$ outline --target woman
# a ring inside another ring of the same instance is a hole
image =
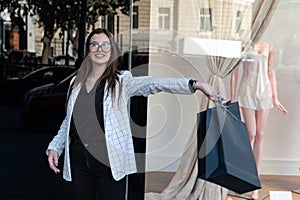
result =
[[[146,96],[162,91],[173,93],[188,94],[192,94],[196,90],[200,90],[212,100],[216,100],[218,97],[216,93],[212,91],[210,86],[204,83],[184,78],[180,79],[170,78],[138,77],[133,77],[129,71],[119,71],[119,51],[111,33],[104,29],[96,29],[89,34],[86,41],[86,57],[78,72],[77,76],[71,81],[67,104],[67,114],[57,134],[50,143],[47,150],[49,166],[56,173],[61,172],[57,167],[59,155],[65,150],[63,177],[68,181],[72,181],[72,199],[96,199],[97,197],[101,199],[124,199],[125,193],[125,176],[136,172],[136,166],[133,146],[128,114],[127,105],[129,98],[133,96]]]
[[[282,112],[285,114],[289,113],[279,101],[278,98],[276,80],[274,65],[274,48],[271,44],[261,41],[260,41],[254,46],[253,51],[248,53],[242,64],[243,66],[243,72],[240,83],[238,95],[238,101],[243,113],[243,117],[247,127],[250,140],[252,146],[257,168],[259,174],[261,163],[263,147],[263,137],[267,122],[270,110],[273,106],[273,104]],[[235,102],[236,92],[236,88],[238,77],[238,66],[233,72],[231,78],[231,100]],[[258,190],[252,191],[252,199],[259,199]]]

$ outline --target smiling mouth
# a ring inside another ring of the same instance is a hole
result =
[[[105,54],[95,54],[96,57],[101,57],[105,56]]]

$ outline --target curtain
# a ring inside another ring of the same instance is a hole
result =
[[[279,2],[279,0],[275,0],[271,1],[256,1],[253,6],[255,11],[253,15],[252,26],[252,31],[251,38],[252,44],[254,44],[260,40],[264,32],[268,26],[277,6]]]
[[[259,41],[267,27],[279,1],[280,0],[222,0],[192,0],[186,1],[177,0],[177,9],[184,5],[192,1],[192,5],[189,13],[193,13],[193,9],[197,13],[195,17],[199,16],[200,29],[196,28],[197,33],[195,37],[211,40],[241,41],[241,51],[247,51],[257,41]],[[194,127],[195,134],[190,137],[187,148],[183,155],[179,168],[167,187],[160,193],[147,193],[145,197],[149,200],[191,199],[189,200],[197,199],[206,200],[210,199],[219,200],[227,199],[228,190],[217,185],[205,181],[201,179],[197,178],[198,166],[196,136],[196,127]],[[223,79],[230,74],[240,61],[242,57],[228,57],[220,55],[204,55],[204,61],[210,72],[210,76],[206,81],[214,87],[226,99],[226,93]],[[213,106],[203,94],[202,96],[200,111],[205,109],[210,106]],[[177,15],[177,20],[180,21],[181,15]],[[180,29],[180,23],[178,23],[176,28]],[[216,49],[221,47],[216,46]]]

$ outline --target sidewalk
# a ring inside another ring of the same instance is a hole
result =
[[[6,107],[0,106],[0,200],[70,200],[69,183],[63,180],[61,174],[57,175],[49,169],[45,152],[47,146],[53,135],[48,133],[32,132],[22,130],[18,116],[18,108],[12,107]]]

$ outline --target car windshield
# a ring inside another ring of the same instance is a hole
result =
[[[63,80],[73,72],[75,71],[75,68],[68,68],[60,67],[58,68],[54,67],[51,67],[47,68],[43,68],[39,70],[34,71],[24,76],[23,79],[31,80],[48,81],[46,80],[50,81],[61,82],[59,81]]]
[[[31,72],[27,74],[22,77],[23,79],[32,78],[30,77],[35,76],[41,73],[47,69],[45,68],[41,68],[43,69],[36,70]],[[48,71],[50,71],[49,69]]]
[[[61,81],[59,82],[61,83],[67,81],[72,78],[72,77],[76,75],[77,71],[77,70],[70,75]]]

